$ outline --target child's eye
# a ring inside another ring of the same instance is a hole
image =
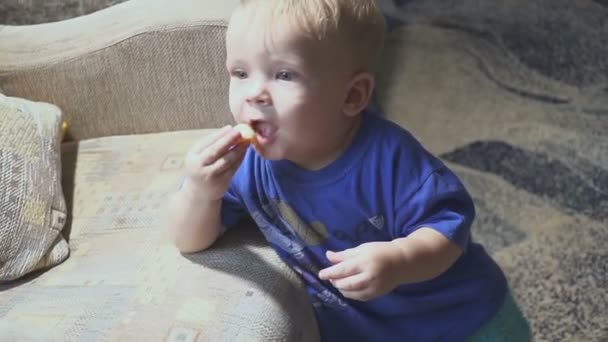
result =
[[[235,70],[231,72],[231,74],[232,76],[237,78],[240,79],[245,79],[247,77],[247,73],[241,70]]]
[[[293,72],[287,71],[281,71],[277,73],[276,78],[279,80],[287,81],[291,81],[295,78],[295,74]]]

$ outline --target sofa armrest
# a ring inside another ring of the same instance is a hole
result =
[[[71,137],[77,140],[119,134],[134,134],[187,129],[216,127],[231,122],[227,101],[228,78],[225,69],[224,35],[228,16],[238,0],[181,0],[177,2],[166,0],[132,0],[88,15],[58,22],[26,26],[0,26],[0,88],[8,95],[54,103],[66,112]]]

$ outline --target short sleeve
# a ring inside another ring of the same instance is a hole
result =
[[[404,194],[402,198],[397,198],[395,212],[395,237],[405,237],[421,227],[426,227],[434,229],[465,250],[470,238],[470,227],[476,214],[472,199],[461,182],[450,170],[443,166],[433,171],[413,194]]]

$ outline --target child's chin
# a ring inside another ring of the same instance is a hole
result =
[[[280,153],[271,149],[267,148],[259,147],[261,146],[254,145],[254,148],[257,154],[261,157],[267,160],[276,161],[284,159],[284,156]]]

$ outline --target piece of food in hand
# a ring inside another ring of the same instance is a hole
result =
[[[244,141],[253,142],[254,142],[255,136],[256,134],[254,130],[248,124],[242,123],[237,125],[234,128],[239,132],[241,136]]]

